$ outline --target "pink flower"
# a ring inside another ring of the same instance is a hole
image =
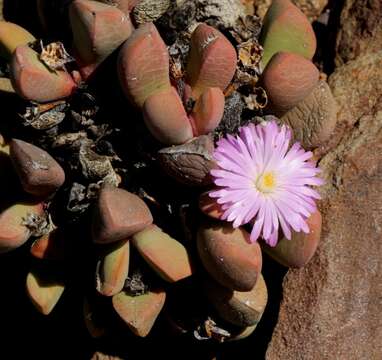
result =
[[[318,192],[312,189],[311,185],[322,185],[323,180],[315,176],[321,171],[308,161],[312,156],[312,152],[306,152],[297,142],[290,148],[291,131],[285,126],[279,127],[276,122],[273,121],[258,125],[251,124],[241,128],[237,137],[230,135],[219,141],[215,150],[214,156],[219,168],[211,171],[215,184],[221,188],[210,192],[210,197],[216,198],[223,210],[222,220],[232,221],[235,228],[247,223],[253,223],[250,239],[254,243],[261,234],[265,241],[273,247],[277,244],[279,227],[280,225],[286,238],[291,240],[291,230],[309,232],[306,220],[316,209],[315,200],[320,198]]]

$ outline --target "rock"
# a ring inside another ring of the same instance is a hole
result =
[[[57,163],[55,159],[44,150],[36,146],[21,140],[13,139],[10,143],[10,156],[15,169],[19,177],[24,190],[32,195],[44,197],[50,195],[62,186],[65,180],[65,174],[61,166]]]
[[[212,183],[212,179],[209,175],[210,170],[215,167],[215,162],[213,160],[214,143],[212,137],[205,135],[193,139],[189,142],[182,145],[165,148],[159,151],[158,156],[161,166],[166,173],[181,183],[191,186],[204,186]]]
[[[380,206],[382,201],[382,104],[380,100],[382,95],[382,52],[362,56],[337,69],[329,80],[335,98],[339,106],[340,143],[320,161],[320,165],[326,176],[326,184],[321,191],[322,196],[323,234],[317,253],[310,263],[302,269],[289,271],[284,279],[282,301],[277,325],[267,351],[267,360],[290,359],[339,359],[356,360],[379,359],[382,353],[382,319],[380,315],[382,304],[382,255],[382,212]]]
[[[210,18],[217,19],[220,25],[226,28],[231,28],[235,25],[238,18],[245,16],[244,8],[239,0],[197,0],[198,6],[198,17],[202,19],[206,19]],[[183,0],[183,2],[186,1],[188,0]]]
[[[141,0],[134,8],[132,12],[133,17],[136,24],[140,25],[149,22],[153,22],[162,16],[169,8],[171,4],[171,0]]]
[[[146,294],[135,296],[131,296],[124,292],[122,292],[114,296],[112,300],[113,306],[117,313],[128,326],[133,333],[138,336],[143,337],[148,335],[155,322],[155,321],[163,307],[166,297],[166,293],[160,289],[156,291],[150,291]]]
[[[261,251],[258,243],[251,244],[249,240],[249,234],[241,228],[234,229],[231,224],[224,222],[216,222],[211,221],[200,226],[198,230],[197,241],[197,246],[199,255],[204,266],[211,276],[222,285],[233,290],[246,291],[250,291],[254,286],[261,271],[262,263]]]
[[[112,296],[122,291],[128,274],[130,253],[129,240],[125,239],[118,242],[102,246],[100,258],[97,263],[96,274],[96,288],[99,293],[105,296]]]
[[[146,227],[151,224],[153,220],[150,211],[145,203],[136,195],[122,189],[115,188],[108,185],[102,188],[100,192],[93,216],[92,227],[93,240],[97,243],[110,243],[129,238],[132,235],[142,230]]]
[[[223,319],[237,326],[247,326],[251,327],[258,324],[266,307],[268,296],[266,284],[261,274],[260,274],[255,286],[251,291],[245,292],[233,291],[222,286],[214,281],[209,281],[205,283],[205,288],[208,298],[219,314]]]
[[[175,282],[185,278],[191,276],[193,272],[193,268],[190,260],[190,256],[186,248],[179,242],[172,238],[155,225],[151,225],[145,229],[133,235],[131,240],[134,246],[145,260],[153,269],[160,276],[166,281],[171,282]]]
[[[294,141],[299,141],[305,150],[312,150],[318,148],[321,154],[327,152],[331,145],[332,138],[337,121],[337,105],[335,100],[328,85],[325,81],[319,81],[311,93],[293,108],[286,113],[281,117],[281,121],[289,125],[293,130],[293,137]]]
[[[322,222],[322,218],[320,213],[318,210],[307,219],[307,223],[311,232],[307,234],[301,231],[297,233],[293,231],[291,240],[286,239],[285,237],[280,240],[275,247],[268,246],[265,242],[261,242],[262,249],[275,260],[285,266],[299,268],[305,266],[310,261],[314,254],[320,241]]]
[[[377,52],[381,50],[382,38],[382,24],[381,20],[382,6],[382,2],[379,0],[345,0],[340,19],[339,29],[336,41],[336,56],[335,61],[338,66],[365,54]]]

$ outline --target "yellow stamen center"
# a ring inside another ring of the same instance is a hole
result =
[[[258,190],[259,191],[263,193],[269,193],[273,191],[276,185],[276,180],[274,174],[271,172],[266,172],[259,176],[256,181],[255,185]]]

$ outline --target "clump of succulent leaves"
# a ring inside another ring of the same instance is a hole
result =
[[[111,310],[103,301],[109,298],[113,310],[135,335],[143,337],[149,334],[159,315],[173,331],[201,340],[225,341],[245,338],[255,330],[267,304],[267,289],[262,273],[262,249],[282,265],[301,268],[313,255],[320,239],[321,219],[319,211],[308,218],[311,234],[293,233],[292,240],[282,239],[274,249],[260,243],[250,244],[246,227],[234,229],[230,223],[220,220],[221,210],[206,193],[213,185],[210,172],[216,166],[213,155],[216,140],[228,134],[235,134],[239,126],[273,120],[291,126],[296,140],[319,155],[326,151],[334,124],[335,106],[329,90],[312,61],[316,45],[315,35],[308,20],[289,0],[274,0],[262,24],[254,15],[241,15],[234,24],[220,22],[218,18],[204,18],[197,1],[180,3],[159,1],[154,8],[151,1],[106,1],[76,0],[52,6],[48,0],[37,2],[43,37],[39,40],[16,23],[0,22],[0,50],[3,74],[0,80],[0,93],[6,108],[6,118],[1,127],[0,168],[7,176],[0,180],[4,191],[0,216],[0,252],[5,253],[27,245],[35,261],[26,277],[26,291],[37,310],[46,315],[52,311],[67,287],[83,282],[84,320],[91,335],[97,337],[107,335],[115,324],[104,314]],[[48,41],[58,35],[56,25],[64,22],[69,19],[69,30],[63,37]],[[181,303],[189,304],[190,293],[195,302],[192,311]],[[329,119],[324,126],[317,118]]]

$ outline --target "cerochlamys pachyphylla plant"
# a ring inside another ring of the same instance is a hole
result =
[[[290,148],[291,132],[285,125],[279,127],[276,122],[273,121],[256,125],[252,124],[240,128],[238,136],[229,135],[219,141],[214,153],[214,158],[220,168],[210,171],[214,178],[214,184],[221,188],[210,192],[210,196],[217,199],[223,210],[222,219],[232,222],[234,227],[249,223],[254,223],[250,239],[254,243],[261,235],[270,246],[276,246],[278,239],[278,234],[280,225],[286,238],[291,239],[291,230],[308,233],[309,229],[306,220],[316,209],[315,200],[320,198],[319,193],[310,187],[320,185],[324,182],[316,176],[321,171],[309,160],[313,154],[302,149],[299,143],[295,143]]]

